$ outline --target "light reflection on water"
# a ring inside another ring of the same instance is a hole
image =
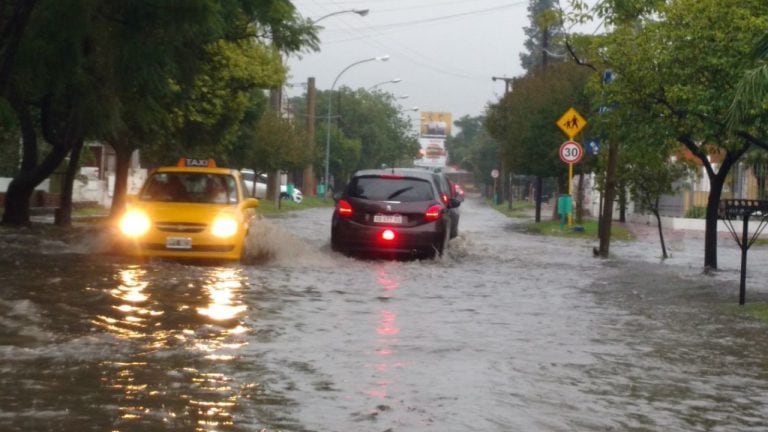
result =
[[[241,299],[246,280],[241,268],[205,268],[202,276],[172,288],[140,266],[130,266],[118,271],[116,278],[119,285],[109,292],[114,303],[111,314],[97,315],[92,322],[97,326],[125,341],[137,345],[132,361],[105,361],[100,365],[103,369],[102,384],[113,393],[113,399],[118,402],[119,418],[115,430],[140,430],[148,424],[186,425],[200,431],[213,431],[232,428],[234,413],[240,397],[238,388],[222,366],[237,359],[239,350],[248,344],[244,336],[249,330],[243,321],[248,309]]]
[[[373,366],[376,372],[374,386],[366,392],[369,396],[383,401],[393,397],[388,391],[398,378],[392,370],[403,365],[397,360],[397,352],[393,347],[397,342],[396,336],[401,332],[397,320],[398,312],[385,307],[378,310],[378,322],[375,330],[377,335],[375,353],[376,362]],[[386,305],[387,301],[393,297],[401,284],[398,276],[389,272],[386,265],[376,267],[376,281],[382,292],[379,296],[382,305]]]

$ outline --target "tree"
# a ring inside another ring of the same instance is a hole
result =
[[[118,156],[113,213],[121,207],[126,187],[128,159],[136,148],[151,146],[211,146],[212,142],[226,146],[236,134],[236,126],[244,112],[245,92],[282,82],[285,73],[275,49],[298,50],[318,46],[313,24],[300,17],[289,0],[225,2],[206,0],[157,4],[150,0],[127,2],[116,0],[93,2],[85,0],[43,0],[31,15],[17,54],[4,57],[14,61],[4,96],[16,113],[23,140],[23,152],[20,172],[9,187],[3,223],[21,225],[29,223],[29,197],[34,187],[45,179],[72,150],[72,163],[78,162],[77,151],[86,137],[111,143]],[[52,147],[39,163],[38,129]],[[7,41],[12,52],[11,37]]]
[[[653,130],[646,129],[634,130],[622,137],[623,146],[622,151],[622,158],[625,162],[619,176],[621,182],[626,184],[632,198],[639,207],[652,213],[656,219],[663,259],[667,259],[668,255],[664,239],[660,209],[660,200],[662,195],[677,193],[682,186],[682,181],[691,177],[696,171],[696,164],[685,156],[678,143],[669,137],[654,134]],[[651,147],[655,151],[648,151]]]
[[[329,171],[336,184],[332,186],[338,189],[355,170],[378,167],[384,164],[391,166],[410,164],[416,157],[419,147],[416,137],[412,130],[410,122],[397,105],[393,95],[381,92],[370,92],[364,89],[353,90],[342,86],[331,95],[329,91],[317,92],[317,106],[322,107],[328,106],[328,97],[334,97],[333,106],[336,126],[331,125],[330,156]],[[317,110],[324,115],[318,115],[316,119],[316,158],[315,173],[324,173],[327,123],[327,113]],[[304,119],[306,115],[305,98],[293,98],[290,103],[296,118]],[[352,149],[356,147],[354,143],[359,143],[359,158],[354,153],[348,154],[339,145]]]
[[[97,107],[101,101],[94,78],[84,72],[95,56],[89,31],[92,27],[93,5],[81,0],[43,1],[30,13],[24,33],[18,35],[18,45],[7,75],[2,96],[13,110],[22,138],[22,152],[20,168],[8,187],[2,223],[8,225],[28,225],[30,197],[34,189],[56,169],[73,149],[79,151],[87,135],[101,126],[103,118]],[[70,188],[63,191],[65,205],[69,204]],[[41,145],[40,134],[50,148]]]
[[[558,151],[564,139],[562,132],[558,129],[556,122],[571,106],[582,112],[590,112],[585,85],[589,72],[571,63],[562,63],[535,73],[531,73],[514,81],[514,91],[507,94],[500,102],[489,107],[485,124],[491,136],[500,143],[508,167],[516,173],[539,177],[560,177],[562,186],[566,184],[565,177],[566,167],[559,158]],[[540,199],[537,199],[536,221],[540,221]],[[539,193],[542,187],[537,187]]]
[[[520,53],[520,64],[529,73],[546,66],[554,56],[554,62],[559,62],[565,59],[564,51],[562,43],[564,36],[561,17],[557,8],[557,2],[553,0],[529,0],[528,15],[530,22],[529,26],[524,27],[524,32],[527,37],[524,43],[527,52]]]
[[[120,89],[119,94],[131,101],[121,115],[123,127],[112,130],[109,139],[118,156],[112,214],[121,211],[126,186],[128,161],[134,150],[151,143],[199,152],[219,153],[230,148],[238,135],[238,127],[245,114],[248,101],[254,99],[248,94],[260,88],[275,87],[284,81],[285,72],[277,50],[293,51],[316,47],[317,40],[312,25],[299,17],[293,5],[287,0],[253,1],[220,4],[210,1],[193,4],[185,2],[167,6],[178,10],[151,8],[147,11],[141,4],[118,2],[129,11],[128,18],[139,17],[142,25],[126,26],[122,39],[137,55],[143,49],[147,38],[158,38],[151,52],[140,63],[132,56],[120,57],[127,62],[121,70],[132,71],[115,77]],[[137,88],[146,90],[137,93]]]
[[[623,117],[624,127],[648,127],[669,132],[703,164],[711,183],[707,209],[704,267],[717,269],[717,213],[723,185],[732,166],[753,145],[767,147],[765,124],[763,120],[728,128],[728,116],[735,92],[733,84],[738,82],[741,73],[755,64],[748,54],[755,45],[755,35],[765,34],[768,27],[768,4],[759,0],[748,0],[736,2],[677,0],[659,7],[657,19],[640,20],[616,28],[605,40],[604,59],[614,70],[619,78],[606,91],[611,102],[620,105],[627,105],[655,115],[646,116],[648,122],[637,122],[631,117]],[[716,152],[722,156],[722,160],[716,167],[708,157]]]
[[[454,164],[464,169],[472,171],[472,165],[470,160],[472,155],[473,147],[483,129],[484,116],[478,116],[472,117],[465,115],[460,118],[452,122],[459,131],[453,136],[446,137],[445,145],[450,164]]]
[[[294,170],[302,168],[312,156],[308,152],[305,144],[306,140],[302,130],[287,119],[281,118],[274,111],[266,110],[255,126],[254,142],[243,163],[258,172],[274,172],[282,170]]]

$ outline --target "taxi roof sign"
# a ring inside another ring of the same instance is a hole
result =
[[[202,159],[184,158],[180,158],[176,165],[179,167],[189,167],[212,168],[216,168],[216,164],[214,159]]]

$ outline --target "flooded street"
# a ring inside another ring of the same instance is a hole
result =
[[[100,254],[103,238],[85,238],[73,245],[44,241],[41,254],[27,251],[37,242],[22,236],[6,236],[0,254],[0,430],[5,431],[400,431],[768,431],[768,325],[752,320],[738,307],[739,251],[731,239],[719,242],[719,273],[702,275],[703,239],[670,240],[671,258],[662,264],[658,242],[613,243],[609,261],[592,257],[593,241],[560,239],[522,234],[516,220],[504,217],[472,197],[461,206],[460,233],[442,259],[431,261],[360,260],[330,252],[330,209],[312,209],[257,222],[250,239],[250,251],[259,257],[246,265],[203,266],[168,262],[137,263],[121,257]],[[768,247],[750,250],[747,303],[768,301]]]

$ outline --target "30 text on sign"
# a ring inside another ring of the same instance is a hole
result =
[[[560,159],[564,162],[570,164],[578,163],[581,159],[583,155],[583,150],[581,146],[578,142],[572,141],[566,141],[560,146],[559,153]]]

